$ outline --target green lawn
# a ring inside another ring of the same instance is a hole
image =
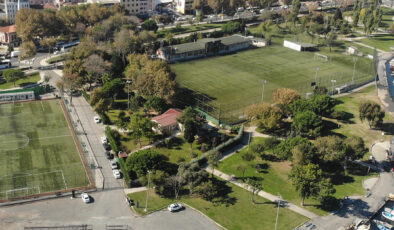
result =
[[[359,41],[367,45],[386,51],[391,51],[390,47],[394,46],[394,34],[389,34],[385,35],[374,35],[373,37],[369,38],[364,38]]]
[[[383,15],[380,27],[386,28],[390,30],[392,23],[393,25],[394,9],[386,8],[387,7],[382,7],[383,13]]]
[[[272,93],[275,89],[285,87],[297,89],[303,96],[307,92],[312,91],[310,84],[315,79],[316,67],[319,67],[318,76],[318,83],[331,89],[332,84],[331,80],[336,80],[336,86],[341,86],[347,82],[351,81],[353,70],[353,57],[334,52],[330,53],[325,52],[319,52],[328,55],[331,61],[325,62],[318,60],[314,60],[314,52],[299,52],[276,45],[273,46],[245,51],[225,56],[208,58],[180,63],[171,65],[171,69],[176,75],[176,81],[181,86],[209,96],[201,100],[217,109],[210,113],[215,117],[220,117],[221,120],[228,121],[238,120],[238,117],[243,114],[245,107],[253,103],[260,102],[262,97],[262,79],[266,80],[264,95],[264,101],[270,101]],[[359,58],[356,66],[357,70],[355,77],[355,82],[360,82],[371,78],[372,64],[371,60],[364,58]],[[221,113],[217,112],[220,106]]]
[[[164,35],[169,32],[170,32],[176,35],[179,34],[187,33],[196,32],[203,30],[213,29],[214,28],[218,28],[222,26],[222,24],[202,24],[200,25],[184,26],[180,28],[174,28],[158,30],[157,33],[159,36],[160,37],[166,36]]]
[[[28,195],[57,190],[67,189],[89,185],[89,181],[86,175],[84,166],[81,161],[81,157],[77,149],[64,114],[58,100],[52,100],[48,101],[41,101],[0,105],[0,121],[1,125],[0,134],[0,153],[2,157],[0,159],[0,199]]]
[[[65,55],[62,55],[48,59],[46,62],[49,64],[53,64],[54,63],[63,61],[67,59],[68,58],[68,54],[63,54]]]
[[[277,208],[275,204],[260,204],[262,203],[268,201],[260,197],[255,197],[257,204],[253,205],[251,201],[251,193],[230,183],[226,183],[232,191],[228,195],[228,203],[214,203],[195,197],[190,198],[188,197],[181,198],[181,201],[197,209],[224,227],[230,230],[237,230],[274,229]],[[293,229],[300,224],[306,221],[307,218],[285,208],[281,208],[279,214],[278,229]],[[174,201],[160,197],[152,193],[149,197],[149,210],[158,209],[165,207]],[[137,213],[142,214],[145,207],[146,191],[127,195],[136,203],[138,199],[140,202],[140,208],[136,209]]]
[[[158,147],[154,150],[168,157],[170,162],[177,164],[182,161],[188,162],[192,159],[191,155],[191,151],[190,144],[182,138],[180,137],[176,137],[171,140],[171,144],[168,146]],[[200,146],[201,145],[197,145],[195,141],[193,144],[193,153],[198,155],[196,156],[200,156],[203,154],[202,153],[199,148]]]
[[[291,162],[275,162],[264,160],[257,156],[253,161],[247,162],[242,159],[242,154],[248,150],[244,149],[239,152],[226,159],[219,164],[219,170],[230,175],[234,175],[239,178],[257,177],[262,178],[263,190],[274,195],[280,194],[285,199],[297,205],[300,205],[301,199],[288,178],[288,175],[291,169]],[[338,198],[343,198],[344,196],[357,195],[363,195],[365,192],[362,186],[362,180],[370,177],[373,175],[366,176],[352,175],[353,170],[349,175],[348,181],[353,181],[348,183],[338,183],[334,185],[335,189],[337,190],[334,196]],[[327,214],[328,213],[314,205],[318,205],[320,203],[313,199],[307,199],[304,203],[312,205],[303,207],[319,215]],[[244,162],[248,165],[244,175],[243,176],[242,171],[237,169],[241,162]],[[264,168],[259,171],[252,166],[260,163]],[[261,138],[253,138],[252,142],[260,142],[264,140]]]
[[[13,82],[8,82],[1,84],[0,85],[0,90],[11,89],[9,88],[20,87],[26,86],[28,85],[37,83],[40,79],[40,75],[38,73],[31,76],[27,76],[24,78],[20,79],[15,82],[15,87]]]

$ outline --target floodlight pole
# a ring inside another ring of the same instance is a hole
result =
[[[315,76],[315,84],[317,84],[317,79],[319,68],[320,67],[316,67],[315,71],[316,69]]]
[[[282,198],[280,194],[279,197],[279,198],[277,210],[276,221],[275,226],[275,230],[277,230],[277,226],[278,222],[279,211],[281,200]]]
[[[130,85],[131,81],[127,80],[126,82],[128,85],[128,109],[130,109]]]
[[[149,190],[150,175],[150,171],[148,169],[147,173],[148,171],[148,185],[147,190],[146,203],[144,211],[147,212],[148,210],[148,204]]]
[[[262,91],[262,97],[261,101],[263,102],[264,97],[264,93],[265,85],[267,82],[266,80],[262,80],[262,86],[263,84]]]
[[[352,78],[352,84],[354,84],[355,73],[356,65],[358,58],[356,57],[353,58],[354,62],[354,66]]]
[[[332,95],[334,95],[333,91],[334,93],[334,83],[336,83],[336,80],[331,80],[332,84]]]

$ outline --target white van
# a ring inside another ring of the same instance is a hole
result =
[[[10,55],[12,57],[18,57],[21,53],[21,51],[12,51]]]

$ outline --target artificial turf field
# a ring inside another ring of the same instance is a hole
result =
[[[353,68],[354,63],[353,57],[338,53],[320,52],[318,53],[328,55],[330,61],[326,62],[320,59],[315,59],[314,52],[299,52],[276,45],[272,46],[239,52],[234,54],[189,61],[171,65],[171,69],[176,75],[176,81],[181,86],[206,95],[214,100],[210,102],[218,109],[219,105],[222,111],[220,115],[223,120],[240,117],[238,116],[243,114],[245,107],[253,103],[260,102],[262,97],[262,79],[266,80],[264,95],[264,101],[270,101],[272,93],[275,89],[283,87],[297,89],[303,96],[307,92],[312,92],[311,83],[315,79],[316,67],[319,67],[317,82],[325,86],[330,90],[332,85],[331,80],[336,80],[335,87],[339,87],[352,80]],[[355,84],[373,78],[372,71],[372,61],[365,58],[359,57],[356,64]]]
[[[46,101],[40,101],[0,105],[0,178],[0,199],[5,199],[54,191],[86,186],[90,184],[78,150],[59,101],[57,100],[50,100]]]

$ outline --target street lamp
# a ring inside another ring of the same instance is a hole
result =
[[[248,152],[249,150],[249,149],[251,137],[253,131],[252,130],[249,134],[248,143]],[[251,123],[254,118],[255,117],[251,117],[250,122]]]
[[[332,95],[334,95],[334,83],[336,83],[336,80],[331,80],[332,86]]]
[[[279,195],[278,205],[277,210],[276,221],[275,226],[275,230],[277,230],[278,218],[279,214],[279,210],[282,197],[283,196]]]
[[[268,82],[266,80],[262,80],[262,86],[263,84],[262,91],[262,101],[261,99],[262,103],[264,98],[264,94],[265,84]]]
[[[144,211],[147,212],[148,210],[148,204],[149,190],[150,175],[150,171],[149,170],[147,171],[148,175],[148,185],[147,190],[146,203]]]
[[[128,85],[128,111],[130,108],[130,94],[129,96],[130,92],[130,85],[131,81],[127,80],[126,82]]]
[[[354,62],[354,66],[352,78],[352,84],[354,84],[355,72],[356,65],[358,58],[356,57],[353,58]]]

